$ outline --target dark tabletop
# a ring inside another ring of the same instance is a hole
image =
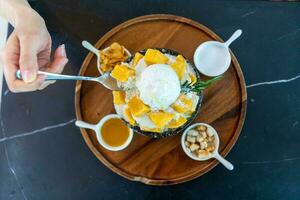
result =
[[[196,1],[186,0],[182,1],[144,0],[129,1],[119,0],[59,0],[43,1],[33,1],[33,6],[45,19],[55,47],[65,42],[70,62],[66,67],[64,73],[69,74],[77,74],[87,51],[81,47],[81,41],[85,39],[94,43],[104,34],[119,23],[138,16],[154,13],[164,13],[180,15],[193,19],[207,26],[224,39],[228,38],[239,27],[244,31],[242,37],[230,47],[240,62],[246,80],[248,97],[248,110],[243,130],[236,144],[227,157],[235,166],[234,171],[228,171],[220,164],[204,176],[180,185],[161,187],[149,186],[136,182],[129,181],[115,174],[98,161],[86,145],[78,128],[74,126],[75,115],[74,108],[74,82],[58,82],[43,91],[21,94],[9,93],[5,84],[2,96],[0,143],[0,199],[52,199],[198,199],[300,199],[300,88],[300,61],[300,3],[259,2],[247,1]],[[278,81],[282,79],[288,79],[288,82]]]

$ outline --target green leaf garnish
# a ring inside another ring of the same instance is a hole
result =
[[[222,76],[217,76],[213,78],[206,81],[198,81],[194,84],[192,86],[192,83],[187,81],[186,81],[182,84],[181,91],[184,93],[193,92],[200,93],[205,89],[212,84],[216,82],[222,78]]]

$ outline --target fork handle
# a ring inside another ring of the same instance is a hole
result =
[[[92,77],[79,76],[67,75],[58,74],[47,72],[42,71],[38,71],[38,74],[45,75],[45,80],[87,80],[94,81],[94,78]],[[22,80],[23,80],[22,75],[20,70],[17,70],[16,75],[17,79]]]

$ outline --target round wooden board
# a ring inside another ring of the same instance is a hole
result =
[[[180,145],[180,138],[181,134],[163,139],[156,140],[137,134],[136,133],[129,147],[122,151],[118,152],[112,152],[107,150],[100,146],[93,131],[84,129],[80,130],[88,146],[99,160],[114,172],[128,179],[141,182],[152,185],[168,185],[182,183],[203,175],[217,165],[217,161],[213,159],[203,162],[199,162],[192,160],[185,155]],[[107,33],[99,40],[95,46],[100,49],[109,46],[112,42],[117,42],[123,45],[133,53],[146,48],[156,47],[172,49],[179,52],[192,61],[194,51],[199,44],[209,40],[215,40],[222,41],[218,36],[206,27],[196,22],[189,19],[177,16],[160,14],[158,15],[151,15],[135,18],[119,25]],[[236,142],[242,128],[246,112],[246,102],[247,96],[244,78],[238,62],[232,53],[232,62],[228,71],[224,74],[222,79],[205,90],[204,95],[204,100],[199,114],[194,122],[205,122],[211,124],[218,131],[220,138],[220,151],[221,155],[226,156]],[[111,92],[100,85],[92,82],[83,82],[79,81],[76,85],[75,104],[77,119],[83,120],[90,123],[96,123],[104,116],[111,113],[115,113],[113,106]],[[99,75],[96,65],[96,57],[90,52],[84,61],[79,75],[94,76]]]

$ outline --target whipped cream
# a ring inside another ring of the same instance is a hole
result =
[[[137,80],[136,85],[140,93],[140,99],[146,104],[151,107],[152,110],[163,110],[169,107],[173,103],[174,103],[179,96],[181,88],[179,79],[176,73],[171,66],[164,64],[153,64],[144,69],[140,75]]]

